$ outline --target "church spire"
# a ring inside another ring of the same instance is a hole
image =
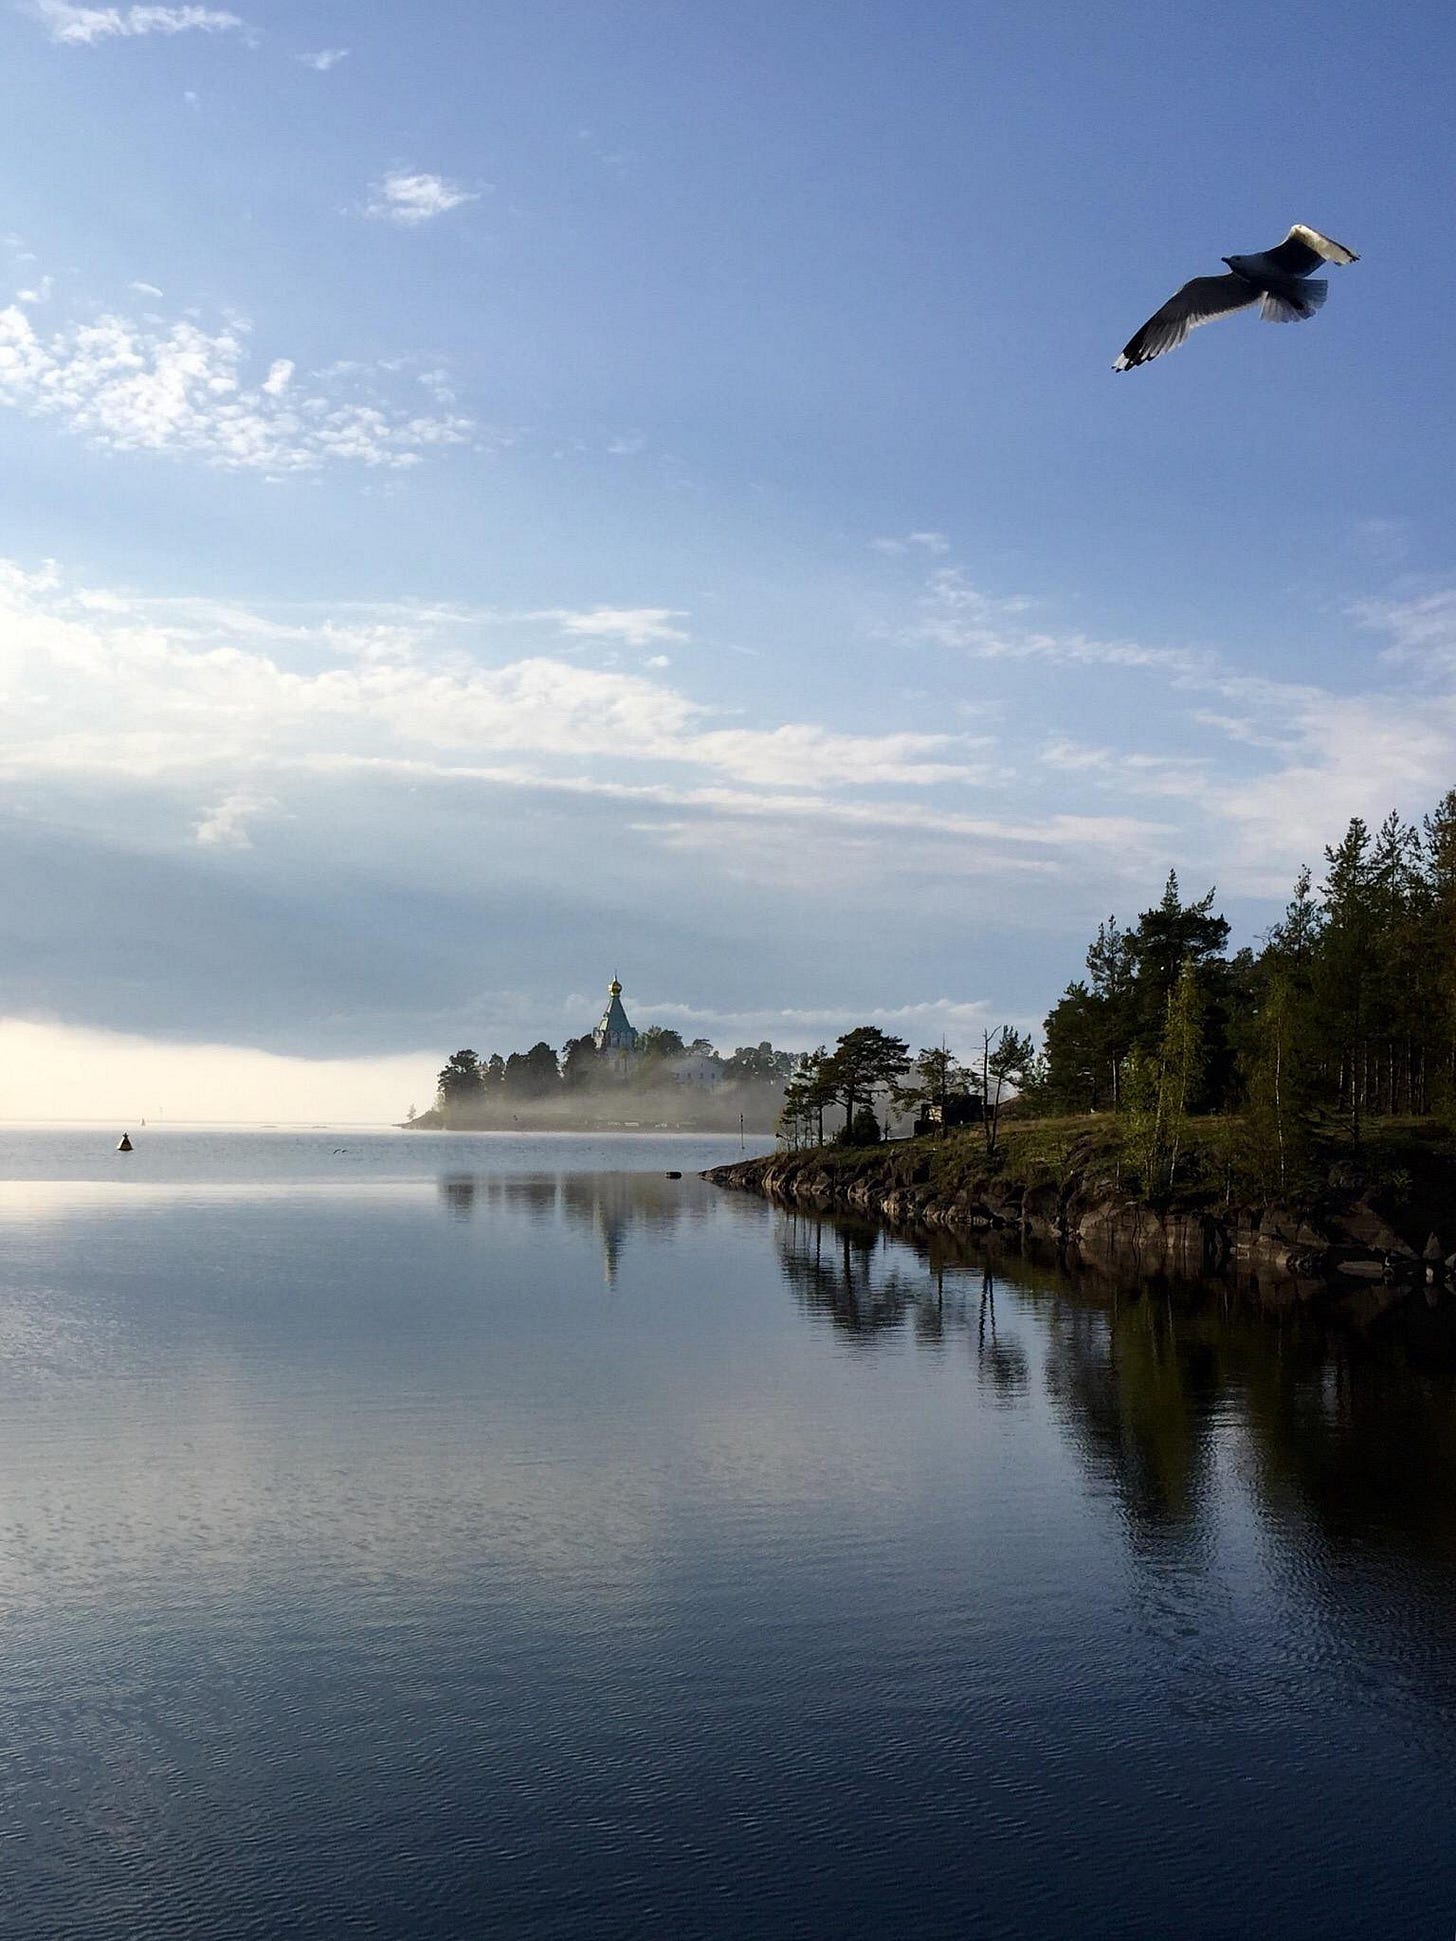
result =
[[[622,985],[615,974],[609,986],[609,1003],[593,1035],[598,1052],[628,1055],[635,1050],[638,1034],[628,1019],[621,1001]]]

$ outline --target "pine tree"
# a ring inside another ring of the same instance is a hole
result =
[[[1206,1056],[1204,1005],[1192,955],[1184,958],[1176,984],[1169,998],[1165,1030],[1159,1051],[1160,1069],[1159,1100],[1160,1142],[1167,1153],[1167,1182],[1170,1188],[1174,1183],[1180,1151],[1187,1132],[1187,1121],[1196,1103]]]
[[[909,1066],[908,1047],[906,1042],[873,1026],[859,1026],[841,1036],[822,1069],[832,1098],[844,1107],[845,1120],[842,1138],[852,1137],[858,1107],[872,1104],[875,1090],[895,1084]]]
[[[995,1031],[984,1030],[979,1074],[982,1097],[982,1124],[987,1158],[995,1157],[998,1147],[1000,1113],[1006,1088],[1017,1084],[1034,1059],[1035,1047],[1030,1034],[1021,1034],[1008,1024]]]
[[[1449,790],[1423,827],[1424,875],[1427,896],[1422,913],[1422,949],[1426,964],[1430,1005],[1426,1076],[1427,1105],[1433,1092],[1446,1112],[1456,1109],[1456,791]]]
[[[1089,1109],[1096,1111],[1104,1074],[1113,1109],[1118,1106],[1122,1064],[1133,1041],[1135,1022],[1137,951],[1132,937],[1113,916],[1099,925],[1097,936],[1087,950],[1086,962],[1094,1008],[1088,1051],[1092,1064],[1092,1100]]]
[[[1322,890],[1326,915],[1314,968],[1314,991],[1320,1024],[1335,1062],[1339,1108],[1348,1115],[1353,1138],[1359,1144],[1369,1085],[1369,1025],[1374,981],[1375,907],[1370,835],[1367,825],[1359,817],[1353,818],[1341,843],[1325,850],[1327,868]]]
[[[451,1055],[437,1077],[437,1107],[445,1117],[466,1117],[479,1104],[482,1095],[480,1062],[473,1049],[464,1048]]]

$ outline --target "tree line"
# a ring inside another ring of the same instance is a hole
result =
[[[879,1144],[891,1115],[915,1114],[919,1125],[933,1125],[942,1133],[958,1122],[978,1124],[989,1155],[997,1150],[1003,1105],[1025,1081],[1035,1059],[1033,1040],[1009,1025],[984,1030],[978,1054],[964,1064],[944,1045],[925,1047],[912,1059],[907,1040],[866,1024],[840,1035],[832,1051],[824,1046],[800,1057],[786,1088],[779,1124],[780,1136],[792,1147],[826,1143],[826,1111],[842,1115],[834,1141],[859,1146]]]
[[[651,1026],[639,1033],[635,1052],[626,1060],[599,1052],[592,1034],[569,1039],[559,1054],[549,1043],[540,1040],[526,1051],[480,1056],[468,1046],[452,1054],[437,1076],[436,1110],[453,1121],[489,1116],[495,1108],[579,1100],[596,1093],[649,1092],[680,1083],[679,1060],[692,1059],[695,1082],[758,1092],[781,1090],[795,1066],[795,1054],[776,1050],[768,1041],[722,1056],[705,1037],[687,1042],[671,1027]]]
[[[1225,1172],[1271,1188],[1290,1188],[1304,1176],[1321,1129],[1343,1126],[1357,1149],[1369,1118],[1456,1114],[1456,789],[1417,824],[1392,813],[1376,830],[1357,817],[1324,853],[1322,874],[1300,870],[1283,916],[1252,946],[1229,952],[1230,924],[1215,907],[1216,891],[1188,900],[1170,871],[1161,898],[1128,926],[1109,916],[1086,948],[1085,975],[1072,981],[1045,1020],[1041,1050],[1010,1025],[984,1030],[979,1050],[964,1064],[942,1044],[911,1056],[906,1040],[864,1025],[800,1058],[786,1089],[779,1130],[789,1145],[877,1142],[894,1113],[916,1112],[920,1126],[974,1123],[989,1155],[999,1148],[1002,1108],[1014,1096],[1018,1115],[1117,1114],[1131,1166],[1146,1191],[1170,1187],[1189,1176],[1194,1122],[1216,1115],[1228,1122],[1230,1150]]]
[[[1368,1118],[1456,1111],[1456,789],[1416,825],[1393,813],[1374,831],[1358,817],[1324,853],[1322,874],[1301,869],[1283,917],[1252,947],[1228,953],[1229,925],[1214,908],[1214,891],[1187,903],[1172,872],[1160,901],[1128,928],[1109,917],[1087,948],[1085,977],[1072,981],[1045,1021],[1043,1051],[1025,1076],[1024,1104],[1043,1113],[1117,1111],[1125,1116],[1146,1182],[1174,1183],[1190,1117],[1238,1113],[1250,1164],[1269,1181],[1287,1187],[1307,1161],[1310,1138],[1322,1121],[1343,1123],[1357,1147]]]
[[[1374,831],[1358,817],[1324,853],[1322,874],[1300,870],[1284,915],[1252,946],[1229,953],[1229,922],[1215,909],[1215,890],[1188,901],[1171,870],[1160,899],[1128,926],[1110,915],[1087,946],[1084,976],[1073,980],[1045,1019],[1041,1048],[1009,1024],[984,1029],[974,1054],[962,1061],[943,1044],[911,1054],[907,1041],[875,1026],[860,1025],[806,1054],[776,1051],[768,1042],[721,1057],[705,1038],[687,1043],[670,1028],[649,1027],[627,1065],[598,1053],[590,1035],[568,1041],[560,1056],[544,1042],[504,1058],[457,1051],[439,1075],[439,1107],[451,1119],[488,1115],[493,1105],[566,1098],[615,1086],[649,1090],[672,1081],[674,1059],[711,1059],[726,1085],[783,1094],[777,1131],[789,1145],[879,1143],[894,1116],[914,1113],[921,1127],[975,1126],[989,1156],[999,1151],[1003,1111],[1012,1098],[1020,1115],[1116,1114],[1143,1190],[1171,1187],[1187,1176],[1194,1122],[1216,1114],[1236,1122],[1230,1172],[1282,1191],[1303,1179],[1322,1125],[1343,1124],[1358,1150],[1365,1122],[1374,1117],[1456,1115],[1456,793],[1454,788],[1417,824],[1392,814]]]

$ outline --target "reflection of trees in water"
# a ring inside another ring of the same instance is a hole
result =
[[[1357,1542],[1400,1541],[1456,1565],[1456,1309],[1448,1298],[1431,1310],[1418,1298],[1367,1331],[1322,1329],[1286,1324],[1277,1358],[1244,1349],[1237,1371],[1259,1460],[1263,1487],[1273,1507],[1293,1502],[1314,1514],[1333,1551],[1342,1552]]]
[[[1216,1520],[1218,1486],[1255,1487],[1264,1517],[1305,1523],[1318,1533],[1319,1554],[1332,1560],[1355,1546],[1392,1545],[1448,1570],[1456,1565],[1456,1307],[1448,1296],[1428,1307],[1420,1296],[1376,1313],[1374,1297],[1356,1290],[1339,1311],[1262,1305],[1230,1284],[1115,1282],[990,1237],[971,1241],[941,1233],[889,1238],[875,1227],[788,1211],[778,1216],[776,1236],[784,1273],[801,1302],[866,1345],[907,1330],[916,1342],[939,1350],[959,1333],[973,1348],[979,1386],[988,1399],[1014,1401],[1030,1393],[1038,1358],[1028,1328],[1036,1325],[1046,1346],[1039,1378],[1085,1468],[1114,1492],[1137,1544],[1177,1542],[1184,1563],[1202,1559]]]
[[[981,1294],[977,1320],[977,1365],[982,1385],[993,1397],[1004,1402],[1016,1401],[1028,1393],[1030,1385],[1028,1357],[1019,1340],[998,1334],[995,1281],[990,1268],[983,1269]]]
[[[559,1176],[514,1178],[459,1173],[440,1176],[438,1183],[441,1198],[453,1215],[464,1218],[486,1208],[509,1207],[538,1220],[554,1217],[558,1206],[561,1182]]]
[[[1119,1290],[1109,1306],[1093,1310],[1075,1292],[1049,1316],[1048,1382],[1073,1443],[1089,1468],[1110,1482],[1123,1508],[1134,1562],[1134,1593],[1145,1626],[1167,1646],[1171,1702],[1208,1705],[1233,1673],[1210,1658],[1205,1623],[1210,1595],[1218,1594],[1222,1503],[1230,1489],[1254,1501],[1266,1536],[1259,1556],[1293,1621],[1262,1675],[1300,1680],[1311,1661],[1355,1702],[1408,1710],[1414,1725],[1456,1717],[1456,1307],[1407,1302],[1364,1327],[1296,1307],[1276,1314],[1242,1304],[1235,1294],[1144,1289]]]
[[[879,1231],[871,1225],[839,1220],[832,1224],[808,1215],[786,1213],[777,1222],[776,1243],[786,1280],[807,1308],[827,1316],[837,1330],[854,1337],[871,1338],[901,1328],[910,1314],[915,1313],[917,1333],[929,1345],[943,1338],[945,1323],[943,1304],[923,1286],[924,1275],[887,1265]]]
[[[447,1175],[440,1178],[438,1184],[441,1197],[446,1207],[453,1216],[460,1219],[468,1218],[474,1210],[478,1183],[473,1175]]]
[[[1456,1317],[1449,1303],[1433,1313],[1417,1301],[1388,1312],[1368,1331],[1297,1309],[1272,1312],[1246,1305],[1232,1291],[1144,1287],[1120,1289],[1094,1309],[1075,1288],[1048,1313],[1047,1384],[1073,1440],[1088,1463],[1115,1484],[1134,1530],[1192,1526],[1207,1504],[1216,1438],[1231,1430],[1248,1446],[1265,1511],[1314,1517],[1327,1543],[1342,1545],[1375,1532],[1414,1540],[1420,1548],[1456,1562],[1456,1501],[1448,1482],[1456,1473]]]
[[[1214,1719],[1246,1705],[1250,1673],[1261,1679],[1273,1705],[1301,1702],[1312,1670],[1321,1690],[1393,1713],[1449,1751],[1456,1691],[1456,1301],[1426,1307],[1419,1296],[1385,1312],[1367,1290],[1346,1298],[1344,1316],[1300,1304],[1272,1310],[1230,1286],[1117,1282],[1019,1253],[993,1237],[987,1247],[939,1235],[908,1240],[791,1214],[776,1229],[784,1271],[800,1300],[864,1348],[906,1336],[940,1350],[959,1333],[974,1353],[978,1391],[987,1404],[1023,1405],[1039,1381],[1096,1497],[1110,1498],[1120,1509],[1131,1604],[1169,1711]],[[1244,1503],[1256,1510],[1261,1538],[1228,1540]]]
[[[561,1221],[576,1227],[593,1229],[601,1243],[606,1283],[614,1285],[628,1232],[642,1226],[658,1234],[669,1232],[685,1221],[694,1223],[707,1217],[707,1204],[693,1183],[650,1174],[564,1173],[519,1177],[465,1174],[441,1175],[438,1184],[441,1200],[453,1217],[463,1219],[504,1209],[538,1223]]]
[[[1047,1386],[1087,1463],[1115,1482],[1133,1529],[1184,1523],[1195,1516],[1207,1483],[1210,1440],[1224,1391],[1211,1345],[1180,1325],[1170,1298],[1151,1291],[1116,1298],[1109,1312],[1062,1304],[1048,1311]]]
[[[786,1280],[807,1308],[826,1317],[837,1331],[868,1343],[910,1326],[918,1344],[937,1350],[956,1334],[972,1342],[983,1385],[998,1399],[1015,1400],[1029,1391],[1029,1360],[1019,1339],[998,1324],[993,1274],[947,1246],[932,1250],[926,1263],[915,1262],[902,1242],[885,1238],[875,1226],[787,1211],[779,1216],[775,1239]]]

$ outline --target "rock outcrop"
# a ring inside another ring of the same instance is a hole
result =
[[[1323,1290],[1351,1292],[1360,1281],[1399,1290],[1452,1284],[1456,1274],[1446,1257],[1456,1240],[1456,1198],[1449,1230],[1416,1237],[1400,1228],[1363,1195],[1331,1196],[1316,1209],[1203,1201],[1156,1203],[1116,1191],[1108,1182],[1073,1168],[1059,1180],[939,1168],[935,1178],[932,1156],[908,1146],[890,1146],[847,1162],[834,1150],[779,1153],[715,1168],[703,1176],[721,1186],[756,1192],[780,1204],[830,1214],[866,1216],[903,1230],[942,1229],[965,1235],[996,1232],[1054,1244],[1092,1267],[1195,1278],[1232,1274],[1280,1287],[1284,1297],[1309,1297]]]

